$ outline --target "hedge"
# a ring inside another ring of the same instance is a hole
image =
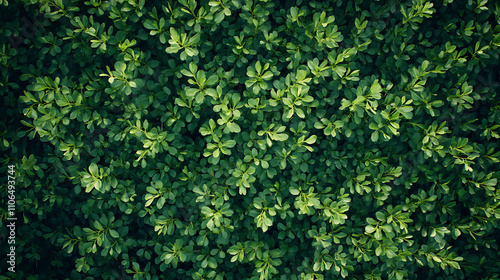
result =
[[[186,0],[170,1],[120,0],[0,0],[1,104],[0,138],[2,187],[0,198],[0,227],[2,263],[0,279],[441,279],[500,279],[499,227],[500,211],[499,169],[500,107],[499,86],[500,4],[485,0],[292,1],[262,0]]]

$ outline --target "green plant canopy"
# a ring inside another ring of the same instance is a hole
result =
[[[147,1],[143,0],[0,0],[0,138],[2,187],[0,194],[0,279],[216,279],[286,280],[341,279],[500,279],[500,187],[500,94],[500,3],[486,0],[414,0],[360,1],[194,0]]]

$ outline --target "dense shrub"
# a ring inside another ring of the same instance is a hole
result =
[[[7,186],[10,164],[15,166],[15,191],[2,187],[0,219],[2,254],[8,254],[7,201],[13,192],[16,196],[16,273],[7,272],[8,264],[2,261],[0,279],[484,279],[500,278],[499,227],[500,210],[499,169],[500,108],[499,87],[500,5],[486,0],[341,1],[195,0],[163,1],[125,0],[32,0],[0,1],[1,105],[2,186]]]

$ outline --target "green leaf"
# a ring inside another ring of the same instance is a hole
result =
[[[376,218],[380,221],[384,222],[385,220],[385,215],[381,212],[376,212]]]
[[[95,177],[99,176],[98,168],[96,164],[95,163],[91,163],[91,165],[89,167],[90,174]]]
[[[100,222],[96,220],[94,222],[94,227],[98,230],[104,230],[104,229]]]
[[[236,145],[236,141],[232,140],[229,140],[227,141],[223,144],[225,147],[232,148]]]
[[[119,61],[115,63],[115,68],[118,72],[123,73],[125,72],[126,68],[126,64],[124,62],[120,61]]]
[[[118,232],[116,230],[112,229],[110,229],[109,234],[110,232],[110,236],[114,238],[118,238],[120,237]]]
[[[494,178],[487,180],[482,183],[482,184],[486,186],[493,187],[497,185],[497,178]]]
[[[267,80],[271,79],[273,77],[273,73],[270,71],[265,71],[267,72],[263,73],[261,77],[263,78],[261,79]]]
[[[371,225],[369,225],[365,227],[366,234],[367,233],[371,233],[375,232],[376,228]]]
[[[296,196],[300,194],[299,190],[295,188],[290,188],[289,190],[291,194]]]
[[[177,31],[172,27],[170,29],[170,34],[171,38],[175,41],[174,42],[180,43],[181,42],[180,37]]]
[[[241,129],[239,125],[235,123],[231,122],[230,122],[228,123],[227,124],[227,125],[230,131],[234,133],[238,133],[241,132]]]
[[[273,139],[279,141],[286,141],[288,139],[288,135],[284,133],[278,133],[280,134],[275,134],[273,135]]]
[[[257,73],[261,73],[262,69],[260,62],[261,61],[257,61],[255,64],[255,69]]]
[[[396,257],[397,255],[394,251],[390,250],[386,250],[386,256],[391,259],[392,258]]]
[[[314,144],[316,142],[317,136],[315,135],[310,136],[307,140],[304,141],[308,144]]]

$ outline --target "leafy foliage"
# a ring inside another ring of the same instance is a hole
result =
[[[0,279],[456,279],[496,279],[500,276],[498,238],[500,234],[499,145],[500,101],[499,97],[500,7],[492,1],[451,0],[363,1],[182,0],[174,1],[116,0],[106,1],[38,0],[0,1],[2,24],[0,31],[2,120],[1,127],[2,175],[10,164],[16,165],[17,218],[17,272],[4,274]],[[2,246],[6,247],[7,188],[3,188],[0,227]]]

